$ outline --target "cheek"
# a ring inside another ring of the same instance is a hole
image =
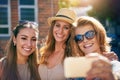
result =
[[[68,37],[70,35],[70,31],[64,31]]]
[[[80,49],[82,49],[83,44],[81,43],[77,43]]]
[[[19,45],[24,45],[25,43],[25,41],[23,41],[20,39],[16,41],[16,45],[21,46]]]
[[[100,46],[98,41],[96,37],[93,39],[94,44],[97,44],[95,45]]]
[[[37,42],[33,42],[32,45],[34,47],[38,46],[37,45]]]
[[[56,29],[53,28],[53,30],[52,34],[55,36]]]
[[[57,31],[58,30],[60,29],[55,26],[53,28],[53,32]]]

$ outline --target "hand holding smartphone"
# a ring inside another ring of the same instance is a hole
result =
[[[73,78],[82,77],[86,77],[88,71],[90,70],[92,63],[95,59],[96,58],[92,58],[80,57],[69,57],[65,59],[64,64],[64,69],[65,77],[68,78]]]

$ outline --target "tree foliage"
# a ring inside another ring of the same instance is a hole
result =
[[[120,10],[120,0],[59,0],[59,8],[62,8],[67,7],[65,8],[82,6],[92,5],[93,9],[88,12],[88,15],[96,17],[100,19],[100,20],[104,20],[107,19],[111,21],[113,21],[113,20],[117,22],[118,23],[120,23],[120,12],[119,14]]]
[[[119,12],[120,10],[120,5],[119,7],[120,0],[91,0],[89,4],[91,4],[93,7],[93,9],[87,13],[91,16],[96,16],[100,19],[104,19],[105,20],[106,19],[111,20],[115,20],[113,21],[119,22],[120,16]]]

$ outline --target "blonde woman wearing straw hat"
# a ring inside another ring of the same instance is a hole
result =
[[[40,76],[42,80],[65,80],[64,73],[63,65],[63,61],[65,57],[74,56],[78,55],[73,52],[71,51],[74,51],[70,49],[74,49],[70,44],[69,38],[71,37],[71,28],[73,27],[72,24],[75,20],[76,16],[75,12],[66,8],[63,8],[59,10],[55,17],[52,17],[48,18],[48,23],[50,27],[50,28],[47,38],[45,45],[46,46],[43,46],[40,50],[41,55],[39,69]]]

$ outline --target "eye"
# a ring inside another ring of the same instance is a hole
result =
[[[65,26],[64,29],[68,30],[69,28],[70,30],[69,26]]]
[[[58,24],[54,24],[56,25],[54,26],[59,28],[61,26]]]
[[[32,38],[32,41],[37,41],[37,39],[36,38]]]
[[[20,38],[23,40],[27,40],[28,39],[24,37]]]

